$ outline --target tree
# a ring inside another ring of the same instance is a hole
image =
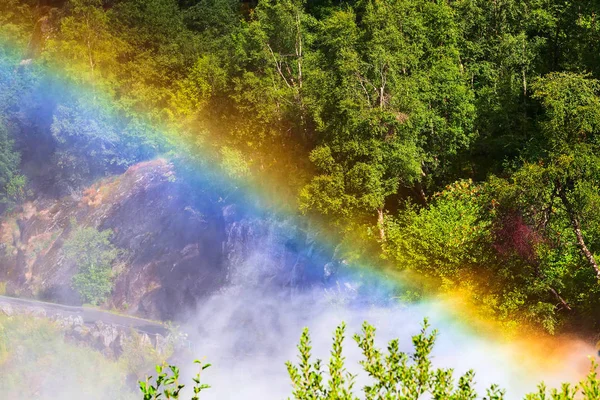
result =
[[[96,178],[123,172],[127,168],[135,163],[151,158],[167,148],[165,135],[158,128],[151,126],[146,119],[134,116],[128,117],[106,98],[90,98],[89,93],[78,93],[73,91],[64,93],[60,103],[53,112],[53,120],[49,129],[55,144],[53,160],[59,168],[61,178],[74,187],[90,183]]]
[[[24,176],[19,174],[20,158],[20,153],[14,149],[14,141],[10,135],[7,120],[0,115],[0,200],[4,203],[18,202],[24,199],[25,195],[25,190],[26,180]]]
[[[67,69],[72,79],[76,79],[81,83],[90,83],[94,88],[101,84],[103,89],[112,90],[111,84],[115,78],[115,74],[118,67],[117,61],[119,52],[123,50],[124,42],[110,32],[108,15],[102,7],[102,0],[70,0],[66,8],[68,14],[60,20],[60,28],[57,36],[48,41],[44,55],[45,59],[51,63],[62,62],[61,68]]]
[[[545,172],[552,183],[553,195],[559,198],[569,220],[582,256],[593,270],[600,282],[600,268],[592,251],[586,243],[581,220],[584,207],[599,201],[600,175],[598,151],[600,150],[600,143],[597,138],[600,131],[600,82],[582,75],[563,73],[553,73],[538,81],[534,86],[535,98],[540,100],[546,112],[546,116],[542,123],[542,133],[548,144],[540,149],[545,157]],[[588,208],[587,216],[589,222],[597,221],[599,216]]]
[[[30,4],[17,0],[4,0],[0,6],[0,40],[3,44],[1,52],[14,50],[11,45],[15,42],[20,42],[23,44],[30,40],[32,30],[36,21],[34,17],[35,7]]]
[[[435,187],[448,171],[452,157],[468,146],[473,136],[471,128],[474,115],[473,98],[465,77],[461,72],[458,52],[456,47],[457,33],[449,6],[444,3],[394,1],[390,2],[365,1],[354,10],[342,10],[332,13],[320,25],[319,55],[321,78],[312,84],[319,95],[314,108],[320,134],[319,146],[310,154],[319,174],[301,191],[301,207],[329,214],[328,204],[341,204],[350,215],[376,216],[380,239],[385,240],[383,222],[387,201],[402,188],[411,188],[420,201],[427,202],[426,187]]]
[[[286,121],[298,136],[295,140],[307,140],[308,126],[305,93],[303,88],[305,79],[307,61],[310,62],[311,55],[306,53],[312,42],[311,26],[315,22],[305,11],[305,0],[294,0],[270,1],[261,2],[256,9],[256,18],[248,28],[249,37],[259,47],[255,49],[256,62],[264,63],[267,67],[261,81],[266,84],[264,88],[273,92],[273,99],[277,105],[277,111]],[[275,87],[270,83],[276,81]]]
[[[598,287],[600,239],[598,152],[598,98],[600,23],[597,17],[598,1],[478,0],[435,2],[420,0],[364,0],[338,1],[270,0],[239,3],[234,0],[74,0],[53,2],[49,8],[32,1],[5,0],[0,6],[0,113],[8,130],[7,141],[0,136],[0,196],[11,204],[27,197],[27,180],[15,167],[17,148],[35,189],[39,187],[35,171],[47,171],[69,190],[102,176],[120,173],[131,164],[165,153],[178,159],[177,167],[191,171],[200,163],[220,166],[229,187],[255,185],[292,211],[297,208],[335,238],[339,255],[347,261],[367,254],[370,264],[391,264],[417,272],[429,281],[428,290],[456,290],[472,284],[474,301],[496,319],[533,323],[549,330],[597,326],[600,307]],[[49,135],[44,147],[35,142],[43,134]]]
[[[73,226],[73,230],[69,238],[64,245],[64,252],[68,260],[77,266],[77,272],[73,277],[72,284],[74,289],[78,291],[84,301],[96,305],[102,303],[111,292],[113,275],[112,264],[120,252],[110,241],[112,230],[99,231],[91,227],[77,227]]]

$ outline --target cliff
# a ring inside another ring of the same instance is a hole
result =
[[[115,274],[114,289],[105,306],[130,314],[164,320],[175,320],[187,310],[199,304],[203,299],[229,285],[257,286],[265,290],[287,288],[295,290],[310,285],[323,283],[332,271],[331,254],[288,218],[280,218],[268,213],[255,214],[238,204],[216,201],[177,175],[174,166],[165,159],[158,159],[133,165],[123,174],[105,178],[86,188],[59,199],[39,196],[3,218],[0,227],[0,283],[4,282],[6,294],[75,305],[83,303],[71,284],[72,278],[79,268],[66,257],[63,246],[76,226],[92,227],[100,231],[113,230],[112,243],[121,250],[113,268]]]
[[[222,264],[223,257],[224,225],[221,218],[209,204],[190,204],[191,189],[175,177],[172,165],[165,160],[158,159],[133,166],[121,175],[101,180],[79,194],[55,200],[44,199],[28,202],[3,220],[0,229],[2,252],[0,260],[0,280],[5,281],[7,294],[44,299],[69,304],[80,304],[79,296],[71,287],[71,279],[78,267],[67,260],[62,247],[73,228],[73,220],[79,226],[93,227],[99,230],[112,229],[112,244],[123,250],[113,268],[117,274],[109,305],[128,312],[153,318],[170,319],[185,305],[191,304],[221,287],[225,280],[226,272]]]

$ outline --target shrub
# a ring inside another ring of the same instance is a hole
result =
[[[386,354],[375,347],[375,328],[365,322],[361,333],[353,336],[365,359],[359,363],[374,383],[363,388],[365,400],[402,398],[413,399],[425,398],[444,399],[473,399],[476,395],[473,386],[474,372],[470,371],[458,379],[458,386],[454,383],[452,369],[433,369],[430,356],[437,335],[436,331],[428,332],[429,324],[425,321],[421,332],[412,338],[415,353],[409,356],[399,350],[399,340],[395,339],[389,342]],[[333,341],[333,348],[328,366],[328,374],[323,374],[321,360],[311,361],[311,343],[308,328],[303,331],[298,348],[299,354],[299,364],[286,363],[292,382],[294,399],[301,400],[333,399],[340,400],[356,400],[360,398],[353,393],[355,376],[347,372],[342,351],[346,325],[342,324],[336,329]],[[502,398],[504,392],[494,385],[487,390],[489,399]],[[326,382],[325,375],[329,378]]]
[[[112,230],[99,231],[91,227],[79,227],[74,229],[69,239],[65,242],[64,251],[67,259],[76,264],[78,268],[78,272],[73,276],[72,283],[73,288],[79,293],[84,301],[96,305],[102,303],[110,293],[112,289],[112,264],[119,254],[118,249],[109,241],[112,234]]]
[[[414,352],[410,355],[400,351],[398,339],[391,340],[388,344],[386,353],[375,347],[375,328],[365,321],[361,333],[353,336],[364,357],[360,364],[364,372],[371,378],[371,384],[362,388],[363,395],[358,396],[354,390],[355,376],[347,371],[344,357],[342,353],[346,326],[342,323],[335,331],[330,359],[325,372],[321,360],[312,361],[310,333],[306,327],[302,333],[298,347],[299,354],[297,366],[290,362],[285,363],[292,382],[292,398],[296,400],[367,400],[396,399],[473,400],[479,397],[474,387],[475,372],[470,370],[455,381],[452,369],[433,368],[430,358],[437,335],[437,331],[429,332],[429,325],[426,319],[420,333],[412,337]],[[549,399],[572,400],[596,400],[600,398],[600,381],[597,375],[597,364],[593,361],[588,376],[576,385],[563,384],[560,389],[551,389],[550,396],[544,383],[539,384],[537,392],[525,396],[525,400],[542,400]],[[157,366],[158,377],[153,382],[151,377],[139,384],[145,400],[152,400],[163,398],[179,399],[181,391],[186,386],[179,382],[179,369],[175,366]],[[491,385],[482,400],[504,400],[505,392],[496,385]],[[210,387],[201,383],[199,373],[194,379],[194,396],[191,400],[198,400],[199,392]],[[203,365],[197,360],[200,365],[200,373],[211,365]]]
[[[153,382],[151,375],[145,382],[140,382],[140,390],[142,391],[144,400],[155,400],[164,397],[168,399],[179,399],[181,390],[186,386],[179,382],[179,369],[175,366],[168,366],[168,370],[165,366],[160,365],[156,367],[157,377]],[[198,400],[200,392],[211,387],[209,385],[201,383],[201,372],[210,367],[211,364],[203,364],[198,360],[193,361],[199,365],[200,370],[193,379],[194,384],[192,388],[194,394],[191,400]]]
[[[125,339],[122,346],[123,351],[120,357],[120,361],[128,373],[135,375],[136,379],[140,379],[142,377],[156,365],[161,364],[172,354],[172,349],[170,346],[162,353],[158,351],[152,346],[151,342],[147,340],[147,337],[133,330],[131,330],[129,335]]]

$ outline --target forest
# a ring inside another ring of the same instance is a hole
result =
[[[214,174],[201,178],[224,196],[239,187],[253,188],[270,207],[303,217],[313,229],[335,239],[336,254],[349,263],[366,264],[402,277],[409,288],[401,296],[405,302],[434,297],[455,297],[475,312],[477,320],[492,321],[509,335],[530,329],[551,334],[576,333],[594,339],[600,327],[600,42],[599,1],[513,0],[259,0],[2,0],[0,10],[0,197],[5,215],[38,192],[54,192],[57,197],[145,160],[164,155],[172,157],[181,171],[207,167]],[[40,142],[34,155],[26,144],[39,139],[38,126],[51,126],[51,141]],[[30,161],[52,148],[52,166],[32,168]],[[49,172],[54,184],[43,186]]]

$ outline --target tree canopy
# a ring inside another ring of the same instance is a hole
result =
[[[355,0],[349,2],[288,0],[241,2],[230,0],[69,0],[42,6],[38,2],[10,0],[0,5],[0,100],[0,193],[14,203],[28,197],[25,174],[18,169],[32,160],[20,154],[26,141],[43,138],[51,167],[44,166],[68,186],[80,186],[160,154],[174,155],[182,169],[200,162],[221,167],[232,186],[253,185],[290,211],[308,216],[312,227],[334,236],[342,258],[410,272],[422,278],[416,286],[421,295],[461,291],[487,317],[509,326],[533,325],[553,332],[573,329],[591,332],[598,328],[599,233],[600,27],[597,16],[599,1],[510,0],[494,1]],[[64,84],[50,72],[58,70],[70,84]]]

